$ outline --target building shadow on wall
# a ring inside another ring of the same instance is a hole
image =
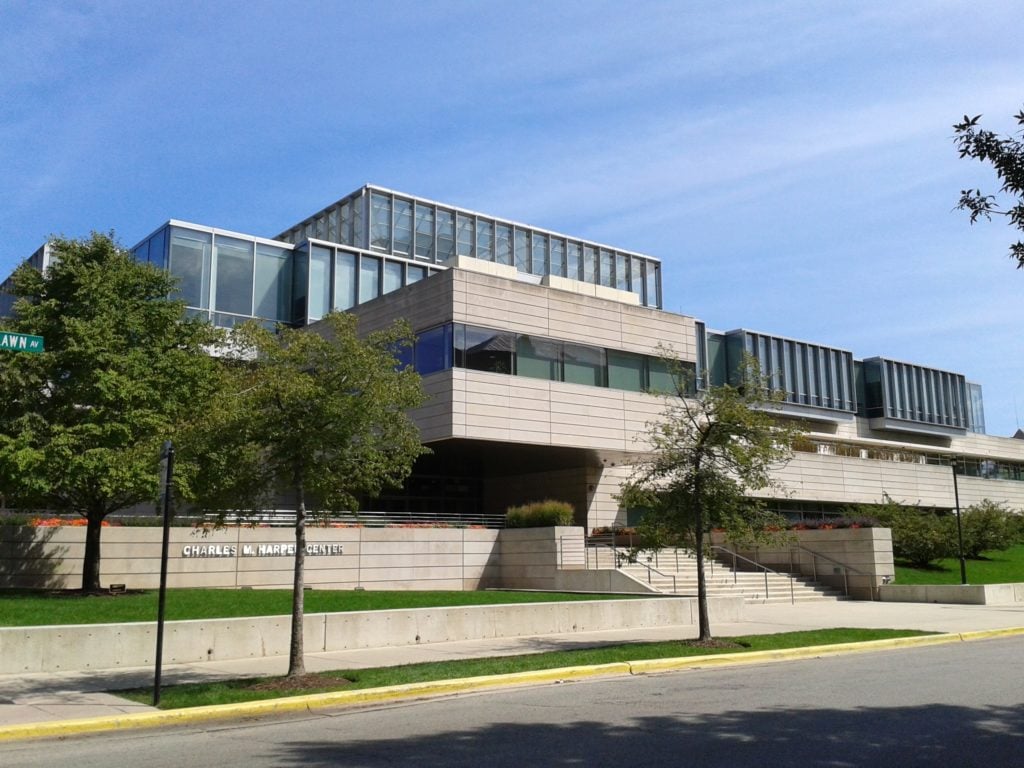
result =
[[[56,589],[64,587],[64,576],[58,572],[68,551],[68,546],[51,544],[51,540],[58,528],[35,528],[27,526],[0,526],[0,588]]]

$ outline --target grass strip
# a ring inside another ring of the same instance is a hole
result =
[[[309,685],[309,680],[290,688],[286,678],[276,677],[247,678],[161,687],[161,709],[172,709],[243,702],[341,690],[366,689],[421,682],[428,682],[584,665],[593,665],[617,662],[784,649],[936,634],[910,630],[837,628],[784,633],[723,638],[714,646],[702,646],[690,641],[675,641],[610,645],[583,649],[452,661],[434,662],[356,670],[335,670],[317,674],[323,685]],[[152,689],[147,687],[112,692],[119,696],[142,703],[152,702]]]
[[[29,626],[139,622],[156,621],[158,590],[135,591],[118,595],[86,595],[76,592],[44,592],[25,590],[0,590],[0,626]],[[389,591],[311,590],[304,595],[306,614],[320,613],[505,604],[623,599],[643,596],[499,591]],[[167,591],[166,620],[233,618],[259,616],[286,615],[291,614],[291,590],[174,589]]]
[[[1024,582],[1024,543],[1004,550],[983,553],[983,557],[965,561],[969,584],[991,584]],[[945,558],[926,568],[918,568],[897,562],[895,584],[903,585],[956,584],[961,583],[959,560],[955,558]]]

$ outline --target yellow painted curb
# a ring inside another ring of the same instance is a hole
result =
[[[695,668],[740,665],[821,657],[835,655],[876,651],[897,648],[961,642],[961,635],[947,634],[885,639],[852,643],[823,645],[765,651],[743,652],[672,658],[641,660],[629,662],[632,674],[645,674]]]
[[[960,637],[965,641],[968,641],[1001,637],[1007,637],[1024,635],[1024,627],[1017,627],[1015,628],[1007,628],[982,630],[960,633]]]
[[[744,665],[876,651],[897,648],[934,645],[1024,635],[1023,627],[878,640],[777,650],[610,663],[418,683],[370,689],[324,693],[248,702],[182,709],[0,727],[0,742],[75,735],[125,729],[136,729],[196,723],[344,706],[352,706],[444,695],[516,685],[525,685],[612,675],[636,675],[687,669]]]
[[[239,703],[61,721],[37,723],[0,727],[0,742],[93,733],[112,730],[135,729],[205,722],[222,719],[252,717],[298,711],[311,711],[328,707],[353,706],[423,697],[445,695],[506,686],[534,684],[607,675],[628,675],[631,669],[625,661],[599,665],[580,666],[409,684],[379,688],[313,694]]]

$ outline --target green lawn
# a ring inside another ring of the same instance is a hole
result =
[[[591,665],[647,659],[672,658],[727,653],[739,653],[935,634],[908,630],[839,628],[774,634],[723,638],[723,642],[733,643],[732,647],[707,647],[684,641],[624,644],[579,650],[406,665],[402,666],[354,670],[340,670],[322,673],[323,686],[290,689],[278,678],[255,678],[161,687],[161,709],[170,709],[241,702],[330,691],[373,688],[395,685],[556,668],[579,665]],[[115,692],[120,696],[144,703],[152,703],[152,688],[141,688]],[[277,683],[269,690],[253,690],[254,686],[263,686],[272,681]]]
[[[156,621],[158,590],[149,590],[120,595],[82,595],[71,592],[51,593],[23,590],[0,590],[0,626],[26,626]],[[540,602],[593,600],[629,597],[624,595],[569,594],[537,592],[471,591],[450,592],[424,591],[396,591],[312,590],[305,593],[305,610],[307,614],[315,613]],[[291,611],[291,590],[174,589],[168,591],[166,601],[166,620],[176,620],[279,615],[289,615]]]
[[[985,553],[985,559],[967,559],[966,564],[968,582],[972,584],[986,584],[1024,582],[1024,543],[1007,549]],[[959,560],[954,558],[939,560],[932,568],[916,568],[897,563],[895,583],[908,585],[923,584],[957,584],[961,582]]]

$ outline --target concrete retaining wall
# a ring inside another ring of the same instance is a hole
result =
[[[359,586],[370,589],[472,590],[496,586],[500,577],[497,542],[500,531],[477,529],[329,528],[311,527],[307,529],[306,584],[315,588],[350,589]],[[172,527],[167,579],[171,587],[227,587],[286,588],[292,585],[294,531],[289,528],[234,527],[207,531]],[[81,583],[85,530],[79,527],[39,528],[0,526],[0,587],[77,588]],[[162,529],[147,527],[110,527],[103,530],[101,540],[101,585],[124,584],[131,590],[158,587]]]
[[[815,578],[819,582],[842,589],[848,588],[851,597],[859,599],[874,599],[881,584],[895,576],[891,531],[885,528],[846,528],[848,529],[800,530],[790,532],[796,544],[804,549],[792,546],[745,548],[737,548],[738,554],[776,571],[790,571]],[[713,543],[731,548],[722,533],[712,533]],[[842,566],[849,568],[845,573]],[[740,569],[745,568],[740,561]]]
[[[879,588],[880,600],[891,602],[944,603],[953,604],[994,605],[1007,605],[1024,602],[1024,583],[1008,583],[1004,584],[980,585],[886,585]]]
[[[695,624],[698,616],[694,598],[655,598],[564,603],[548,603],[360,612],[306,615],[304,627],[305,652],[400,646],[460,640]],[[156,623],[115,624],[0,628],[0,674],[126,668],[153,664]],[[288,616],[170,622],[165,627],[163,659],[167,663],[189,663],[284,655],[288,654],[290,620]],[[711,622],[736,622],[743,619],[742,598],[713,598],[708,600]]]

